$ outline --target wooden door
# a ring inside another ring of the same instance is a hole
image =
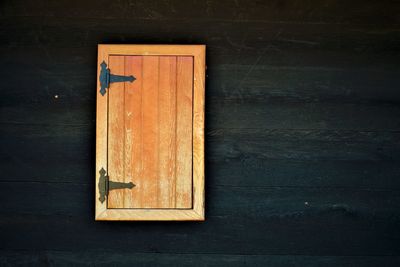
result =
[[[117,75],[133,74],[136,79],[133,83],[111,83],[109,92],[108,155],[108,175],[114,180],[120,182],[131,182],[136,186],[131,190],[116,190],[110,191],[108,199],[108,207],[113,208],[191,208],[192,204],[192,129],[193,71],[193,57],[189,56],[109,56],[109,67]]]
[[[98,160],[97,169],[106,163],[107,183],[133,184],[134,186],[115,189],[108,185],[106,203],[100,208],[122,212],[131,211],[129,216],[122,216],[127,219],[146,219],[145,214],[170,211],[172,215],[174,211],[197,211],[191,219],[200,219],[204,218],[204,201],[204,46],[158,46],[146,46],[118,46],[103,46],[103,51],[99,51],[99,62],[105,61],[111,75],[134,76],[134,81],[126,81],[110,82],[105,92],[98,94],[98,116],[97,155],[106,161]],[[197,53],[182,53],[182,47],[191,48],[203,48],[201,56]],[[99,128],[99,111],[102,118],[104,110],[106,114],[107,125],[102,122]],[[107,215],[105,219],[121,219],[121,213],[116,216]],[[106,53],[109,48],[119,48],[117,53]],[[150,216],[153,220],[168,219],[165,215],[159,217]],[[169,219],[179,219],[181,216],[171,216]],[[96,214],[98,215],[98,204],[96,204]],[[106,156],[102,155],[106,148]],[[139,214],[135,218],[132,214]],[[103,104],[107,106],[105,111]]]

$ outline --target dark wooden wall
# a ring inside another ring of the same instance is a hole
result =
[[[35,1],[0,1],[0,265],[45,265],[215,266],[400,266],[400,5],[399,1],[327,0],[247,1],[243,0],[189,1],[172,0],[112,1],[39,0]],[[137,43],[206,44],[208,72],[206,95],[206,222],[191,222],[94,222],[94,170],[96,60],[98,43]]]

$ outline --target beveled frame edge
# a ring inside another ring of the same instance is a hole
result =
[[[205,55],[206,45],[116,45],[98,44],[98,51],[97,91],[96,110],[96,158],[95,209],[95,220],[106,220],[149,221],[205,221],[205,179],[204,156],[204,134],[205,112]],[[98,171],[102,168],[107,169],[107,126],[108,94],[102,96],[99,91],[100,85],[98,78],[100,74],[100,68],[99,64],[104,61],[108,64],[108,55],[162,55],[193,56],[194,60],[193,83],[193,141],[193,209],[107,209],[107,200],[103,204],[98,200],[100,195],[98,185],[100,176]]]
[[[204,221],[204,216],[198,213],[193,209],[107,209],[102,212],[96,215],[96,221]]]

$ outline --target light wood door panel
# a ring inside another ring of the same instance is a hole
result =
[[[178,138],[176,144],[176,159],[177,163],[176,174],[176,208],[185,208],[191,203],[192,193],[192,179],[188,179],[185,177],[192,177],[192,162],[189,163],[187,159],[192,159],[192,119],[193,115],[192,111],[193,101],[192,103],[193,95],[193,61],[192,57],[177,57],[177,127],[176,131]]]
[[[108,128],[108,174],[112,179],[114,181],[121,182],[125,182],[124,154],[125,150],[124,139],[125,136],[124,131],[124,97],[125,83],[114,83],[110,86],[109,95]],[[113,68],[113,73],[117,75],[124,75],[125,71],[124,65],[125,57],[123,56],[113,56],[109,58],[109,66]],[[116,190],[108,195],[108,203],[110,208],[115,208],[119,203],[123,203],[125,190]]]
[[[125,129],[125,155],[124,153],[125,182],[132,182],[137,184],[142,175],[142,142],[143,138],[142,127],[142,84],[143,80],[142,71],[143,56],[125,56],[125,71],[128,75],[134,73],[136,80],[132,83],[125,83],[125,99],[124,103]],[[141,202],[141,192],[134,187],[132,190],[123,190],[124,198],[124,202],[123,206],[139,207]]]
[[[159,78],[159,92],[158,96],[159,110],[159,129],[160,133],[159,146],[159,174],[158,172],[159,201],[170,207],[176,207],[176,159],[177,155],[176,153],[177,137],[176,133],[177,121],[177,71],[177,58],[174,56],[164,56],[160,58],[159,66],[162,72]]]
[[[109,88],[108,113],[108,174],[111,180],[119,182],[131,182],[136,185],[132,190],[113,190],[109,192],[108,201],[108,208],[137,208],[188,209],[192,208],[193,160],[192,133],[193,119],[193,56],[109,56],[109,67],[115,75],[134,75],[136,79],[133,83],[112,83]]]

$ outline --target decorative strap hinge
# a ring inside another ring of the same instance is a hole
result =
[[[106,93],[106,89],[109,88],[110,83],[121,82],[128,82],[126,81],[132,82],[137,79],[132,75],[128,76],[116,75],[110,73],[110,69],[106,67],[108,66],[107,65],[104,60],[100,65],[101,69],[99,78],[100,86],[100,92],[103,97]]]
[[[108,175],[106,175],[106,172],[103,167],[99,172],[100,176],[98,185],[100,197],[99,198],[99,199],[102,204],[108,196],[108,194],[110,190],[121,189],[131,189],[136,186],[131,182],[127,183],[110,181]]]

